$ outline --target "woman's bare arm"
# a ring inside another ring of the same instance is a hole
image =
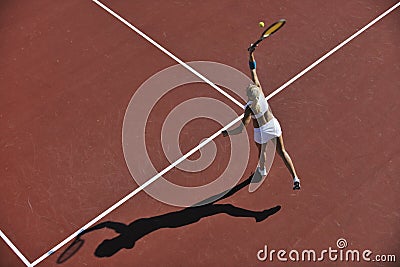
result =
[[[261,88],[261,85],[258,78],[255,66],[255,59],[254,54],[254,50],[252,50],[250,51],[249,60],[249,65],[250,65],[254,64],[254,69],[250,68],[252,80],[253,80],[254,84]]]
[[[250,123],[251,119],[251,111],[250,107],[247,107],[245,111],[244,116],[239,126],[231,130],[227,131],[223,131],[223,136],[234,135],[236,135],[242,133],[243,129]]]

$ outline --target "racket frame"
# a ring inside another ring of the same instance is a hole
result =
[[[280,29],[285,25],[286,21],[285,19],[280,19],[280,20],[276,22],[271,25],[265,30],[262,32],[261,37],[248,48],[248,52],[249,51],[253,48],[254,48],[262,41],[276,32]],[[282,24],[275,30],[267,35],[266,34],[268,31],[276,25],[278,24],[278,23]]]

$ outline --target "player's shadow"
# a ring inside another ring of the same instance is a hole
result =
[[[93,231],[105,228],[113,229],[119,235],[111,239],[104,240],[96,249],[94,254],[98,257],[109,257],[113,255],[123,248],[130,249],[134,247],[136,241],[150,233],[163,228],[174,228],[181,227],[198,222],[200,219],[222,213],[237,217],[247,217],[255,219],[256,222],[260,222],[266,219],[280,210],[282,206],[278,206],[262,211],[254,211],[236,207],[230,204],[215,204],[216,201],[231,196],[243,188],[250,184],[252,176],[228,191],[204,201],[211,203],[199,206],[188,207],[182,210],[148,218],[141,218],[132,222],[128,225],[118,222],[107,221],[94,226],[81,233],[81,236]]]

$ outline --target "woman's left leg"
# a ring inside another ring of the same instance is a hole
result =
[[[266,145],[268,144],[260,144],[256,142],[257,148],[258,148],[259,156],[259,168],[260,174],[265,175],[266,175],[266,170],[265,166],[266,158]]]

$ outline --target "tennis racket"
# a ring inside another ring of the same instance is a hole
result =
[[[84,240],[80,238],[79,234],[75,239],[57,259],[57,263],[60,264],[65,262],[69,259],[75,254],[77,253],[79,249],[83,246],[84,242]]]
[[[286,20],[284,19],[280,19],[280,20],[276,22],[271,25],[264,31],[259,39],[248,48],[248,51],[255,48],[259,43],[277,31],[283,27],[286,22]]]

